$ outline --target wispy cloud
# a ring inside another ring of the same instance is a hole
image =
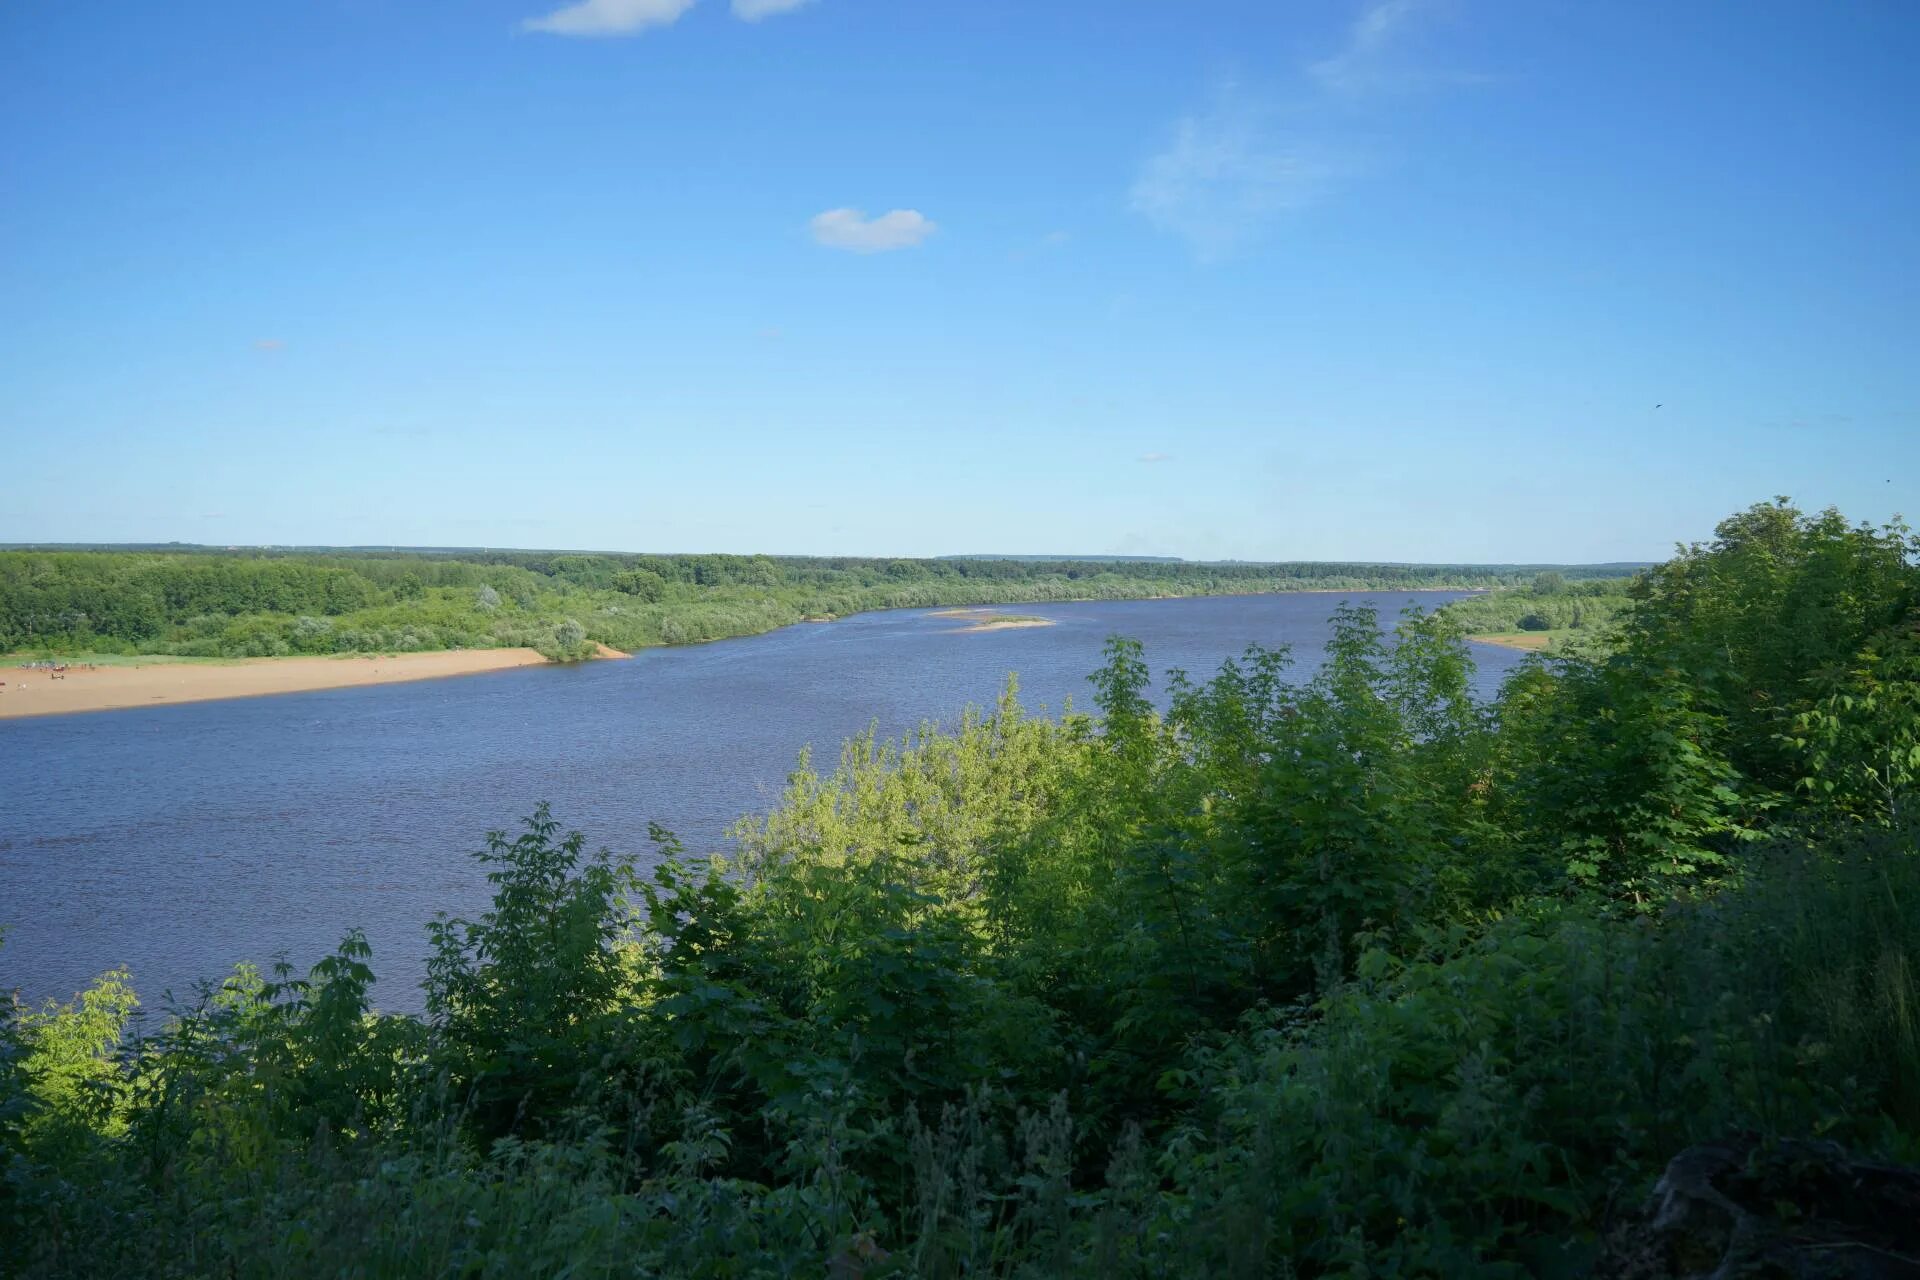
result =
[[[765,18],[790,12],[809,4],[812,0],[731,0],[731,11],[736,18],[749,22],[757,22]]]
[[[256,350],[271,352],[284,349],[285,345],[284,340],[277,338],[261,338],[254,341],[253,345]]]
[[[1037,240],[1014,248],[1008,251],[1009,260],[1019,262],[1041,255],[1060,252],[1072,242],[1072,234],[1064,230],[1053,230],[1042,236]]]
[[[1320,83],[1337,91],[1348,92],[1377,86],[1380,82],[1382,59],[1397,34],[1401,32],[1429,6],[1429,0],[1383,0],[1364,9],[1349,30],[1346,45],[1335,55],[1312,64],[1308,71]]]
[[[1850,425],[1854,420],[1852,415],[1836,413],[1797,413],[1788,418],[1763,421],[1761,425],[1766,426],[1800,430],[1805,429],[1832,430]]]
[[[696,0],[580,0],[541,17],[526,19],[522,25],[527,30],[573,37],[601,37],[634,35],[650,28],[670,25],[676,21],[694,4]]]
[[[1212,261],[1226,256],[1261,230],[1274,214],[1308,205],[1324,196],[1355,164],[1320,141],[1284,126],[1276,110],[1230,83],[1220,86],[1207,109],[1180,118],[1167,144],[1144,163],[1130,190],[1130,207],[1158,227],[1187,239],[1200,259]]]
[[[1163,452],[1152,451],[1139,455],[1138,462],[1146,464],[1155,464],[1167,462],[1172,460],[1172,455]]]
[[[521,25],[527,30],[573,37],[631,36],[655,27],[671,26],[698,0],[579,0],[540,17],[526,19]],[[753,23],[805,7],[814,0],[731,0],[730,10],[738,20]]]
[[[1359,11],[1337,51],[1300,69],[1296,84],[1281,91],[1284,99],[1228,81],[1215,88],[1206,106],[1177,118],[1160,148],[1143,162],[1129,191],[1129,206],[1156,226],[1186,239],[1202,261],[1220,260],[1257,236],[1281,214],[1323,201],[1371,167],[1366,148],[1347,135],[1340,122],[1343,112],[1388,92],[1479,81],[1480,77],[1433,71],[1403,52],[1409,32],[1418,28],[1435,0],[1374,0]]]
[[[837,208],[815,215],[809,222],[814,239],[822,245],[859,253],[875,253],[917,246],[937,229],[936,224],[916,210],[897,209],[870,219],[860,210],[852,208]]]

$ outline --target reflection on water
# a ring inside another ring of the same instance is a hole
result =
[[[692,850],[715,845],[734,817],[772,804],[800,747],[812,743],[829,764],[841,740],[875,722],[888,735],[992,701],[1013,670],[1028,708],[1087,705],[1104,638],[1117,633],[1141,639],[1155,673],[1179,666],[1198,678],[1251,643],[1291,645],[1302,668],[1316,664],[1338,594],[1018,606],[1054,626],[966,632],[926,610],[892,611],[697,647],[647,651],[628,661],[520,669],[459,679],[0,722],[0,987],[17,985],[29,1000],[68,995],[110,965],[128,964],[150,1008],[245,959],[264,962],[283,952],[302,970],[357,925],[372,942],[382,1007],[417,1010],[425,950],[423,924],[438,912],[469,915],[485,907],[485,877],[467,855],[488,828],[511,827],[542,798],[595,844],[643,854],[649,820],[677,831]],[[1522,655],[1475,645],[1482,690],[1489,692]],[[1355,595],[1390,616],[1412,601],[1432,607],[1452,593]]]

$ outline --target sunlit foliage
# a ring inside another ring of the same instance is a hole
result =
[[[1642,581],[1619,641],[1602,652],[1529,661],[1490,704],[1474,701],[1458,624],[1414,611],[1389,628],[1367,608],[1339,606],[1324,664],[1303,670],[1283,651],[1253,649],[1203,681],[1176,672],[1156,686],[1140,646],[1115,637],[1084,709],[1030,717],[1011,685],[995,707],[893,743],[858,737],[826,773],[803,757],[772,813],[742,821],[722,857],[695,858],[659,830],[650,859],[595,853],[544,809],[479,852],[496,896],[479,920],[436,923],[423,1020],[375,1013],[366,943],[354,932],[307,975],[239,973],[158,1022],[131,1030],[132,990],[117,972],[69,1005],[0,1010],[0,1252],[22,1276],[1063,1276],[1579,1274],[1612,1205],[1639,1195],[1678,1146],[1736,1131],[1832,1137],[1888,1158],[1920,1158],[1920,875],[1914,788],[1920,773],[1920,574],[1904,530],[1866,530],[1776,504],[1755,508]]]
[[[1523,566],[1413,566],[1331,563],[1203,564],[1174,561],[923,560],[705,555],[645,556],[469,551],[402,555],[346,552],[174,550],[128,551],[0,551],[0,653],[16,650],[235,657],[527,646],[558,660],[590,656],[596,642],[624,650],[759,633],[796,622],[888,608],[1283,591],[1307,588],[1405,590],[1523,582],[1533,571]]]

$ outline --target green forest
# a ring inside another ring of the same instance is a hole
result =
[[[599,643],[621,651],[755,634],[808,619],[828,619],[873,609],[1312,590],[1411,589],[1508,586],[1533,580],[1538,567],[1312,563],[1210,564],[1173,561],[918,560],[702,555],[669,556],[467,551],[443,553],[295,552],[140,550],[0,550],[0,651],[246,657],[526,646],[559,661],[587,657]],[[1579,567],[1564,572],[1586,577],[1619,569]]]
[[[1635,580],[1604,647],[1528,658],[1491,702],[1474,699],[1461,621],[1415,610],[1395,619],[1342,603],[1324,665],[1302,670],[1285,651],[1254,649],[1215,672],[1150,678],[1152,655],[1116,636],[1082,713],[1026,716],[1011,684],[997,705],[897,742],[857,738],[833,762],[800,761],[778,806],[741,822],[722,857],[687,849],[656,828],[651,850],[601,851],[530,796],[524,826],[475,839],[495,896],[483,915],[434,923],[423,1017],[376,1013],[376,958],[345,920],[338,951],[306,972],[242,970],[130,1032],[136,974],[110,972],[68,1004],[0,1007],[0,1254],[18,1277],[1579,1276],[1606,1264],[1612,1231],[1680,1150],[1701,1141],[1820,1139],[1867,1159],[1920,1160],[1920,540],[1779,501],[1751,507]],[[310,592],[271,613],[352,618],[411,575],[435,606],[479,591],[604,600],[622,591],[516,563],[102,558],[97,579],[55,556],[12,563],[13,605],[38,564],[75,582],[295,574]],[[769,561],[768,607],[801,611],[980,598],[986,586],[959,575],[855,586],[878,562],[803,585]],[[696,600],[684,576],[608,565],[659,579],[661,600]],[[1008,593],[1055,588],[1051,572],[995,579]],[[176,627],[163,591],[143,615],[162,638]],[[1526,573],[1527,593],[1590,599]]]
[[[1443,606],[1446,616],[1468,635],[1508,635],[1533,632],[1561,639],[1576,637],[1584,642],[1604,643],[1618,621],[1632,606],[1633,581],[1627,577],[1572,580],[1559,571],[1543,571],[1521,586],[1469,597]]]

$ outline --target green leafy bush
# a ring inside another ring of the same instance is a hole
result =
[[[144,1035],[128,1034],[133,991],[118,972],[65,1006],[0,1009],[0,1253],[20,1276],[1113,1276],[1413,1276],[1579,1274],[1611,1207],[1639,1196],[1678,1146],[1732,1132],[1830,1137],[1890,1159],[1920,1159],[1920,834],[1916,821],[1916,570],[1895,535],[1763,507],[1646,578],[1610,651],[1528,661],[1489,705],[1474,702],[1459,617],[1411,612],[1389,633],[1369,609],[1340,606],[1323,666],[1296,674],[1287,653],[1254,648],[1203,682],[1172,672],[1157,692],[1140,646],[1113,638],[1088,711],[1029,717],[1011,684],[995,707],[890,743],[863,734],[824,773],[803,755],[775,809],[738,825],[723,857],[695,858],[657,828],[651,871],[564,833],[546,808],[480,851],[495,897],[479,918],[435,923],[424,1020],[374,1010],[372,957],[356,932],[306,974],[240,970]],[[780,563],[719,557],[648,562],[669,592],[762,582]],[[479,566],[422,572],[423,607],[471,615]],[[596,557],[556,557],[540,571],[594,584],[628,571]],[[622,593],[622,625],[665,627],[690,619]],[[503,604],[492,630],[555,624]],[[906,590],[913,575],[884,564],[852,570]]]

